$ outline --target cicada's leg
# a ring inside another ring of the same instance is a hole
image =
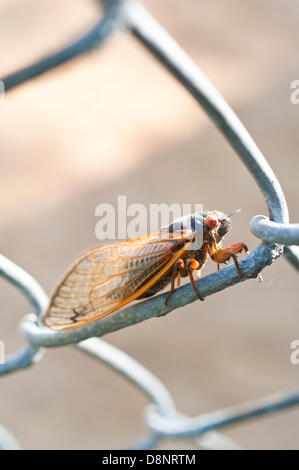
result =
[[[178,276],[184,277],[189,276],[192,285],[198,296],[200,300],[204,300],[200,295],[197,289],[192,273],[194,270],[198,271],[201,267],[199,262],[193,258],[189,258],[184,261],[184,260],[180,258],[175,262],[172,273],[171,280],[171,288],[165,302],[166,306],[175,289],[175,281]]]
[[[194,259],[190,258],[191,259],[186,260],[186,266],[190,280],[191,283],[198,297],[202,302],[204,299],[199,293],[193,276],[193,272],[195,269],[198,273],[201,267],[199,262]],[[200,272],[198,276],[199,279],[200,274]]]
[[[243,274],[240,268],[237,258],[237,254],[243,251],[247,254],[249,253],[248,247],[245,243],[241,242],[237,242],[231,244],[224,248],[217,247],[212,243],[211,252],[211,257],[218,265],[222,263],[226,263],[231,257],[235,264],[239,277],[242,278]]]
[[[183,259],[181,258],[180,258],[174,263],[171,279],[171,288],[169,293],[166,299],[165,304],[166,306],[170,298],[175,290],[175,281],[178,275],[180,276],[183,271],[185,271],[185,264]]]

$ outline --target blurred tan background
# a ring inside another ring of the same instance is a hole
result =
[[[252,250],[259,242],[249,232],[248,224],[253,215],[266,213],[265,204],[253,181],[233,151],[187,92],[128,33],[118,33],[101,48],[8,93],[0,111],[1,252],[27,270],[50,292],[61,274],[78,253],[97,242],[94,232],[96,222],[95,207],[102,202],[116,204],[118,194],[127,195],[128,203],[203,203],[205,208],[229,211],[240,207],[244,210],[235,217],[227,242],[244,240]],[[193,415],[298,386],[299,367],[290,363],[290,342],[298,337],[298,275],[283,258],[263,272],[264,282],[260,284],[252,280],[174,312],[164,318],[152,320],[106,336],[106,340],[130,354],[157,375],[171,391],[180,411]],[[298,78],[299,6],[295,0],[212,0],[208,2],[196,0],[146,0],[145,4],[194,59],[238,113],[278,176],[288,201],[291,221],[299,221],[298,194],[299,107],[290,103],[290,83]],[[145,431],[142,417],[147,401],[141,393],[116,373],[70,346],[49,350],[42,361],[32,368],[1,378],[0,422],[14,432],[23,447],[33,449],[120,448],[129,444]],[[1,76],[23,66],[76,37],[95,23],[100,14],[97,4],[91,0],[0,0]],[[223,431],[243,448],[252,449],[299,448],[299,407],[231,427]],[[21,317],[31,309],[22,296],[3,280],[0,284],[1,339],[5,341],[8,354],[24,343],[18,328]],[[161,443],[162,448],[195,448],[193,441],[172,441]],[[212,272],[217,266],[210,261],[204,272]]]

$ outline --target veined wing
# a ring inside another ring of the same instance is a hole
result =
[[[48,309],[43,320],[47,326],[56,330],[62,330],[79,327],[109,315],[143,294],[168,272],[175,262],[186,251],[186,244],[190,243],[195,235],[188,230],[177,233],[149,235],[145,237],[109,245],[94,247],[79,257],[64,276],[51,297]]]

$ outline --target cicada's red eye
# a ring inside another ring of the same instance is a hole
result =
[[[218,217],[214,215],[208,215],[206,218],[206,222],[209,228],[211,229],[215,228],[218,224]]]

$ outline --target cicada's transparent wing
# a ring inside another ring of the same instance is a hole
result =
[[[186,243],[190,242],[192,234],[188,231],[175,234],[161,234],[151,235],[137,239],[93,248],[84,254],[73,264],[55,290],[50,300],[49,306],[44,318],[45,324],[52,329],[61,330],[79,327],[103,317],[115,311],[143,294],[163,276],[172,266],[185,250]]]

